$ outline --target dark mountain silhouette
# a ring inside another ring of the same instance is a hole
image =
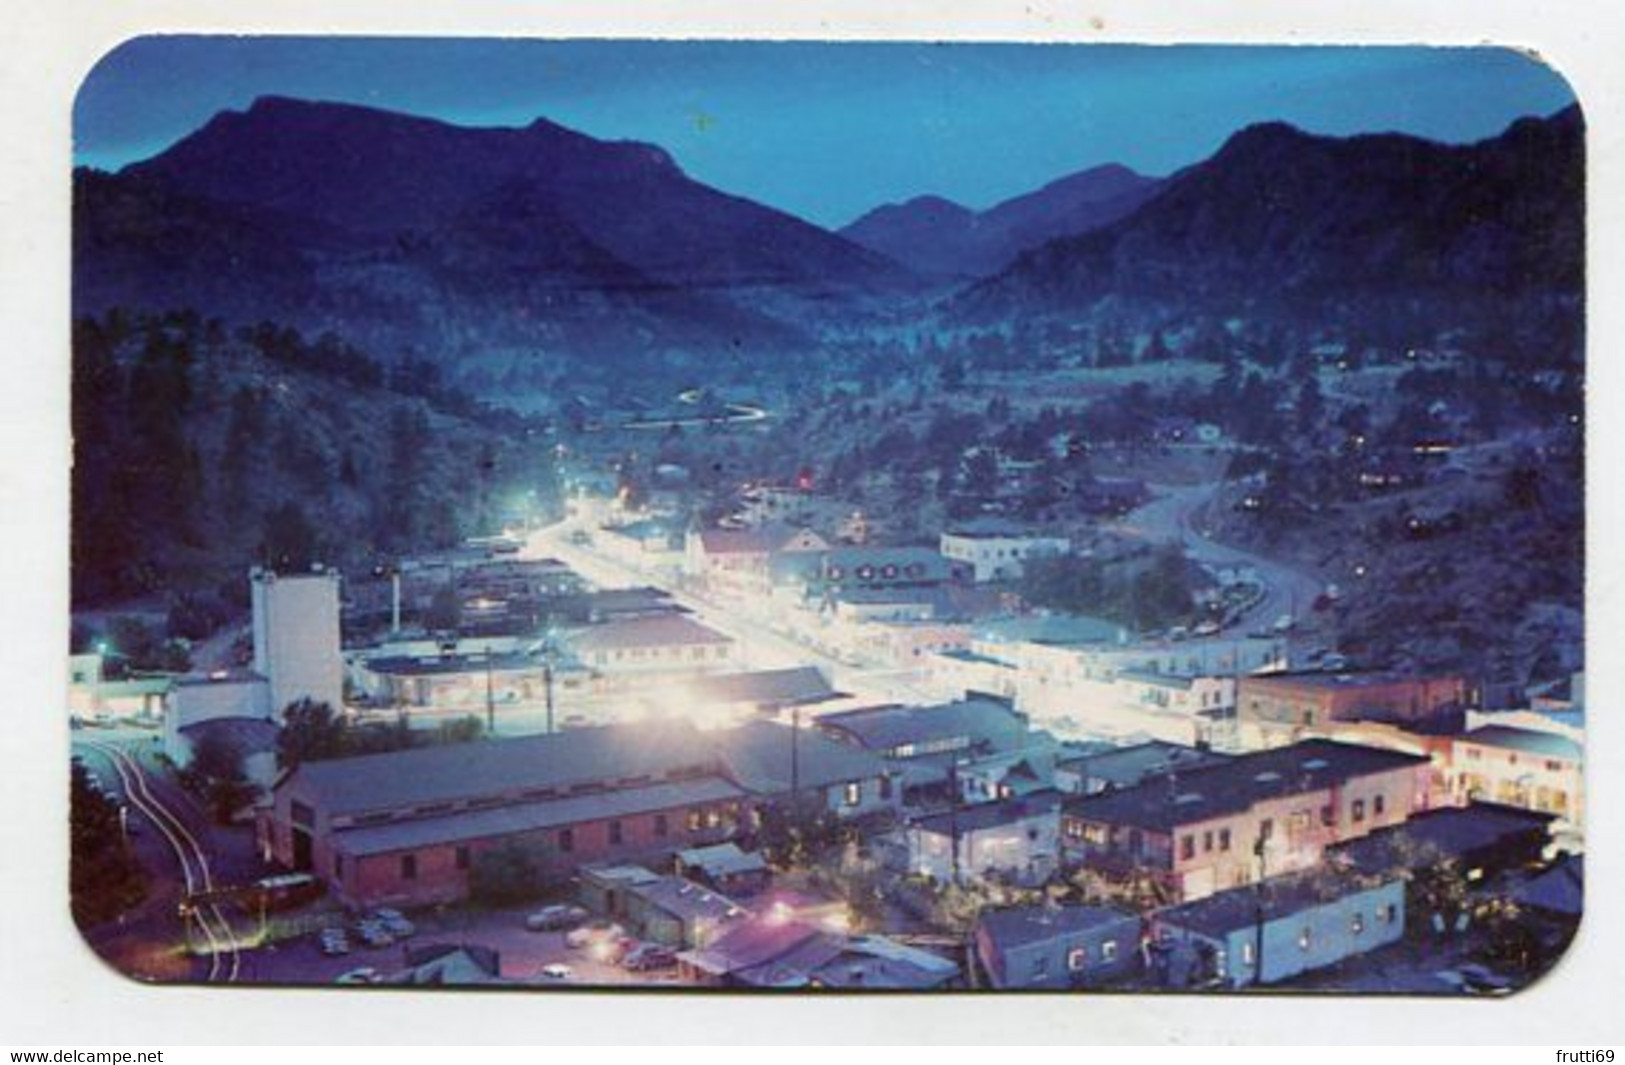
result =
[[[937,196],[922,196],[899,205],[880,206],[839,231],[843,236],[929,276],[968,278],[986,276],[1008,265],[1019,253],[1056,238],[1081,234],[1124,217],[1155,194],[1161,182],[1112,163],[1067,176],[979,213]]]
[[[769,293],[776,310],[907,288],[913,279],[897,264],[795,217],[693,182],[660,148],[638,143],[600,141],[543,120],[523,128],[477,129],[362,107],[270,97],[241,112],[224,112],[161,154],[115,174],[76,174],[76,302],[86,314],[112,306],[189,306],[231,319],[273,317],[395,347],[462,350],[476,345],[669,346],[703,348],[720,343],[798,343],[798,328],[752,309]]]
[[[1162,192],[1124,219],[1086,234],[1051,242],[1020,256],[1007,270],[968,289],[951,303],[950,314],[967,319],[992,319],[1015,314],[1080,313],[1109,300],[1114,307],[1167,306],[1312,314],[1328,307],[1427,304],[1435,314],[1478,304],[1578,298],[1584,285],[1584,123],[1576,107],[1543,119],[1521,119],[1496,138],[1455,147],[1402,135],[1368,135],[1343,139],[1310,135],[1285,124],[1271,123],[1240,130],[1210,159],[1169,178]]]

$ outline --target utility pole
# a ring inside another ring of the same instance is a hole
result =
[[[553,646],[551,635],[544,640],[543,651],[543,669],[545,708],[546,714],[545,730],[546,734],[553,734],[555,726],[554,686],[553,669]]]
[[[800,722],[800,706],[792,707],[791,748],[790,770],[791,784],[792,808],[799,814],[801,804],[800,785],[799,744]]]
[[[956,756],[950,764],[949,771],[950,794],[949,799],[949,839],[950,845],[951,881],[955,887],[959,886],[961,878],[960,857],[960,837],[957,817],[960,799],[959,763]]]
[[[1254,985],[1263,986],[1263,955],[1265,920],[1265,885],[1267,838],[1261,827],[1255,846],[1255,853],[1258,859],[1258,877],[1255,886]]]
[[[487,736],[495,735],[495,713],[493,668],[490,645],[487,643],[485,650],[486,700],[487,718]]]

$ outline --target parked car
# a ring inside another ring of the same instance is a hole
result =
[[[343,929],[333,928],[325,928],[318,934],[318,941],[323,954],[329,956],[340,956],[350,954],[351,947],[347,935]]]
[[[621,967],[631,971],[647,971],[674,967],[677,963],[676,953],[669,948],[658,944],[642,943],[625,954],[620,961]]]
[[[386,908],[375,911],[372,916],[375,923],[396,939],[403,939],[414,935],[416,930],[414,923],[405,917],[400,911]]]
[[[573,977],[573,969],[569,965],[561,963],[552,963],[542,967],[539,973],[540,978],[551,981],[567,981]]]
[[[579,906],[564,904],[546,906],[525,918],[525,926],[529,931],[538,932],[558,931],[574,928],[589,918],[588,911]]]
[[[625,930],[614,923],[599,919],[576,928],[566,935],[565,944],[574,949],[582,949],[597,943],[608,943],[625,936]]]
[[[356,931],[362,942],[369,947],[375,948],[391,946],[395,941],[395,936],[380,922],[364,919],[357,924]]]
[[[364,985],[381,983],[383,976],[376,968],[369,966],[364,966],[349,970],[339,975],[334,982],[343,985]]]

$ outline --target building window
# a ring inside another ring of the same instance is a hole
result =
[[[654,824],[653,829],[655,837],[667,837],[669,829],[667,814],[662,813],[657,813],[654,818]]]
[[[1354,913],[1350,920],[1350,930],[1351,934],[1358,936],[1362,934],[1365,928],[1365,924],[1363,914],[1359,913]]]
[[[1108,940],[1102,945],[1101,952],[1103,961],[1108,962],[1114,961],[1118,955],[1118,943],[1114,940]]]
[[[608,836],[610,845],[619,845],[623,843],[623,826],[621,820],[611,820],[608,826]]]
[[[1329,827],[1334,825],[1335,821],[1335,813],[1333,804],[1325,804],[1320,809],[1320,819],[1323,826]]]
[[[1072,948],[1068,953],[1067,958],[1068,969],[1073,972],[1083,971],[1087,964],[1087,949],[1084,945]]]
[[[1033,962],[1032,972],[1034,980],[1042,980],[1048,977],[1048,957],[1039,957]]]
[[[557,841],[558,849],[562,852],[568,853],[572,851],[574,842],[573,829],[569,828],[564,828],[558,834]]]
[[[1375,914],[1378,924],[1388,924],[1393,922],[1397,916],[1397,910],[1395,905],[1391,903],[1377,909]]]
[[[880,777],[879,792],[880,799],[884,801],[891,799],[893,788],[892,779],[888,776],[884,776]]]
[[[1351,815],[1353,822],[1360,823],[1364,821],[1365,817],[1365,803],[1363,799],[1357,799],[1352,802],[1351,809]]]
[[[859,805],[862,800],[862,791],[860,782],[850,782],[845,785],[844,792],[844,804],[850,807]]]
[[[1206,830],[1203,835],[1203,849],[1204,853],[1213,851],[1214,843],[1214,833],[1210,830]]]
[[[1304,926],[1300,932],[1297,940],[1300,950],[1307,951],[1310,949],[1312,941],[1311,936],[1311,931],[1308,926]]]
[[[1228,852],[1231,848],[1231,830],[1228,828],[1223,828],[1219,830],[1219,849],[1223,852]]]
[[[417,876],[417,860],[415,854],[406,854],[401,857],[400,868],[400,874],[402,879],[409,880],[415,880]]]
[[[1382,817],[1385,811],[1385,795],[1379,794],[1372,799],[1372,809],[1374,817]]]
[[[1189,860],[1193,858],[1195,853],[1195,837],[1192,835],[1186,835],[1181,838],[1180,845],[1180,852],[1182,860]]]
[[[1256,956],[1256,947],[1254,942],[1243,942],[1241,956],[1242,964],[1247,967],[1251,967],[1255,964]]]
[[[1261,841],[1267,841],[1273,837],[1273,819],[1265,819],[1261,821],[1259,828],[1259,836]]]
[[[313,827],[315,822],[315,816],[313,808],[306,803],[295,800],[290,804],[290,814],[292,821],[296,824],[307,827]]]
[[[471,859],[469,847],[465,846],[458,846],[455,851],[455,867],[459,870],[466,870],[470,867]]]

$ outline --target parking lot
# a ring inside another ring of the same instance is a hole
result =
[[[589,951],[568,946],[565,931],[533,932],[525,929],[525,917],[542,906],[538,904],[505,910],[444,909],[412,912],[407,915],[417,928],[413,935],[387,946],[369,947],[349,928],[350,953],[333,957],[323,953],[318,934],[314,932],[254,950],[244,960],[254,982],[297,984],[331,984],[342,974],[367,966],[388,977],[407,968],[407,952],[414,948],[444,944],[483,946],[497,952],[502,979],[545,987],[562,983],[597,985],[655,984],[669,986],[677,983],[675,971],[633,972],[594,958]],[[550,965],[567,965],[571,974],[564,980],[545,978],[541,970]],[[341,921],[335,913],[332,924]]]

